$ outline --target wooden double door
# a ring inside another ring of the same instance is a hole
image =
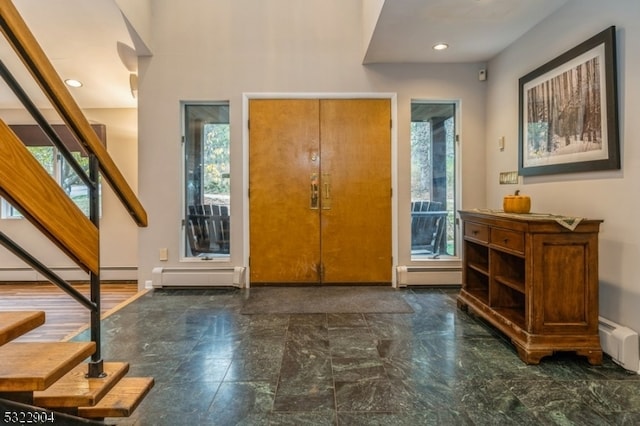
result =
[[[249,104],[249,174],[250,280],[256,284],[357,284],[390,283],[392,264],[391,223],[391,114],[389,99],[252,99]]]

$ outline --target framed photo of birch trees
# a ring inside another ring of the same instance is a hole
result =
[[[615,27],[610,27],[519,79],[519,174],[525,176],[594,171],[620,168],[620,149],[619,145]]]

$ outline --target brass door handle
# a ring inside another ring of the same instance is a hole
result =
[[[310,187],[310,209],[319,209],[319,192],[318,177],[317,173],[312,173],[310,177],[311,182]]]
[[[332,204],[331,183],[331,175],[328,173],[323,173],[322,176],[323,192],[322,209],[327,210],[331,209]]]

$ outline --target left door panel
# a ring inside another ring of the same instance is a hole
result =
[[[268,283],[307,284],[320,282],[320,225],[318,192],[314,193],[318,188],[320,168],[319,148],[319,101],[315,99],[292,99],[282,100],[254,99],[249,102],[249,147],[250,249],[251,257],[250,261],[251,283]]]

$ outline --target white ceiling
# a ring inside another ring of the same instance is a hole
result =
[[[487,61],[569,0],[385,0],[365,57],[364,63],[435,62],[483,62]],[[84,83],[83,87],[70,90],[81,108],[129,108],[138,105],[130,90],[130,74],[136,71],[137,63],[132,42],[122,15],[114,0],[13,0],[17,7],[61,77],[78,79]],[[25,71],[1,36],[0,57],[39,106],[46,102],[22,75]],[[17,102],[4,83],[0,83],[0,108],[17,107]],[[431,47],[437,42],[447,42],[451,48],[436,53]]]
[[[366,54],[364,63],[439,62],[437,63],[484,62],[490,59],[568,1],[569,0],[385,0]],[[435,51],[431,47],[440,42],[447,43],[450,47],[443,51]]]
[[[122,15],[114,0],[13,0],[14,4],[62,79],[73,78],[83,82],[83,87],[69,90],[82,108],[122,107],[129,108],[138,106],[129,87],[129,73],[137,71],[137,59],[132,48],[133,44]],[[45,108],[51,107],[29,78],[25,78],[26,71],[9,46],[4,37],[0,36],[0,57],[38,106]],[[0,81],[0,108],[14,107],[20,105],[1,79]],[[125,52],[123,61],[119,52]]]

